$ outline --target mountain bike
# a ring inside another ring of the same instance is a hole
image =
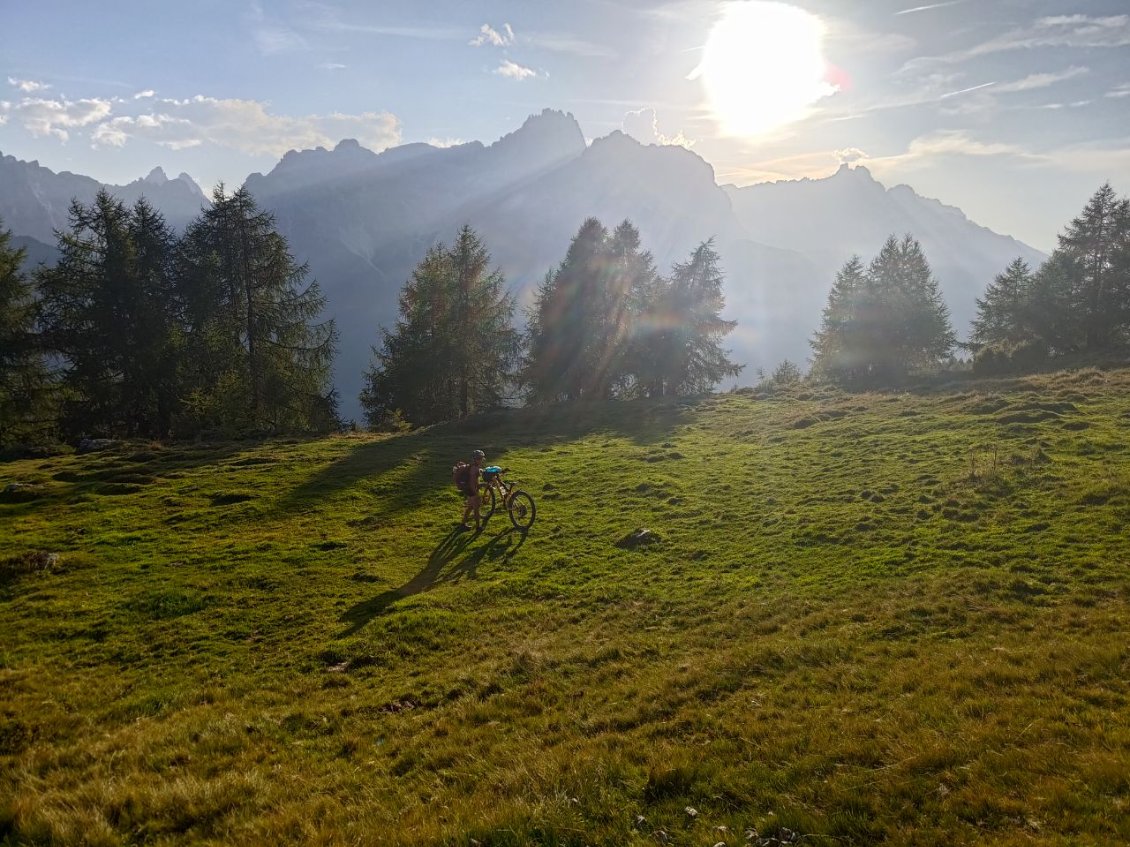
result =
[[[527,531],[532,525],[536,516],[536,505],[531,495],[519,488],[517,483],[505,481],[502,476],[509,470],[496,466],[490,466],[482,470],[483,481],[479,485],[480,504],[479,515],[483,525],[491,517],[499,503],[506,509],[515,528],[523,532]]]

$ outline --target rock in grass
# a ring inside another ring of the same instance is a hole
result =
[[[78,443],[76,447],[76,452],[82,454],[104,450],[113,447],[116,443],[113,439],[95,438],[83,438]]]
[[[625,536],[616,542],[616,546],[622,549],[633,549],[661,542],[660,536],[651,530],[644,528],[638,528]]]

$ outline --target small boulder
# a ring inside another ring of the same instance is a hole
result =
[[[657,543],[661,541],[659,535],[649,529],[643,528],[639,528],[629,533],[616,542],[616,546],[622,549],[635,549]]]

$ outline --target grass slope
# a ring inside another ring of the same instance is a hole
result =
[[[1130,842],[1130,534],[1130,373],[1090,370],[924,395],[737,396],[526,411],[394,437],[361,436],[202,448],[149,446],[0,465],[0,524],[0,841],[24,844],[320,843],[381,844],[1121,844]],[[450,464],[476,446],[512,469],[538,499],[539,521],[525,538],[497,514],[480,535],[450,533],[461,506],[450,487]],[[631,551],[615,543],[638,526],[654,530],[661,542]]]

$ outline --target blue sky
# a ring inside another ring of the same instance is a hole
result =
[[[1045,250],[1101,183],[1108,180],[1123,194],[1130,193],[1130,4],[1125,0],[1056,3],[1049,0],[800,0],[787,4],[737,0],[573,0],[569,3],[454,0],[391,2],[233,0],[5,3],[0,30],[0,152],[121,184],[161,165],[172,175],[185,170],[207,189],[220,180],[237,185],[249,172],[269,170],[286,149],[328,146],[350,137],[373,149],[408,142],[494,141],[546,106],[573,113],[589,139],[623,128],[644,142],[684,144],[713,165],[721,183],[825,176],[845,161],[864,164],[888,186],[902,182],[963,210],[978,222]],[[815,49],[804,39],[810,30],[820,38]]]

